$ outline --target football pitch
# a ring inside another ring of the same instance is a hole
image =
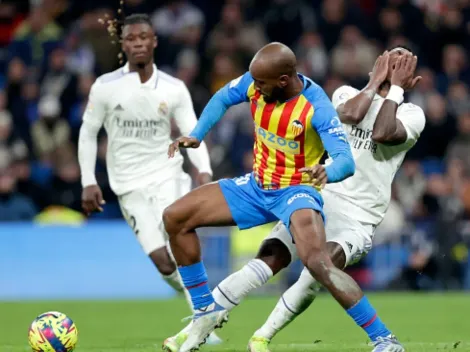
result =
[[[180,319],[188,315],[188,309],[183,298],[167,301],[110,301],[56,302],[52,301],[38,302],[0,302],[0,352],[31,351],[27,342],[27,333],[30,322],[39,314],[51,310],[60,311],[70,316],[75,322],[79,331],[79,341],[75,352],[109,352],[148,352],[161,350],[160,345],[165,338],[177,332],[184,326]],[[370,299],[388,325],[399,337],[409,352],[454,351],[470,351],[470,294],[459,293],[443,294],[414,294],[388,293],[368,295]],[[354,352],[371,351],[364,333],[353,324],[341,308],[328,295],[321,295],[308,311],[289,326],[274,339],[271,345],[271,351],[315,351],[330,352],[345,351]],[[247,300],[231,313],[229,323],[218,333],[224,340],[224,344],[217,346],[204,346],[200,351],[245,351],[247,342],[252,333],[260,326],[276,303],[277,298],[254,298]]]

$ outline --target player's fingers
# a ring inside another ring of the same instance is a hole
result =
[[[402,56],[400,56],[400,58],[399,56],[395,62],[394,69],[394,71],[398,71],[400,69],[402,60]]]
[[[410,61],[410,74],[413,75],[416,69],[417,65],[417,56],[413,56]]]
[[[168,155],[170,158],[174,157],[175,154],[178,150],[179,152],[179,141],[174,141],[169,147]]]
[[[82,206],[84,209],[85,213],[90,214],[92,211],[93,213],[94,208],[92,202],[88,201],[84,201],[82,204]]]

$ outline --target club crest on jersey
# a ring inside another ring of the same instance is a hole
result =
[[[294,120],[291,127],[294,135],[297,137],[298,136],[303,132],[304,128],[304,127],[301,121],[297,120]]]
[[[169,110],[168,106],[166,102],[161,102],[159,106],[158,110],[160,114],[167,115],[169,111]]]

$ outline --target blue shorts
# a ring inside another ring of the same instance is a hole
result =
[[[311,186],[299,185],[276,190],[264,190],[258,186],[252,173],[244,176],[232,179],[224,179],[219,181],[219,184],[230,209],[233,219],[240,229],[246,229],[279,220],[289,229],[291,215],[297,210],[302,209],[312,209],[320,213],[325,222],[325,217],[323,211],[323,199],[319,192]]]

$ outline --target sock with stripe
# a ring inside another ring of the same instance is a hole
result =
[[[249,262],[240,270],[232,274],[225,279],[214,289],[213,294],[215,301],[225,309],[230,310],[237,306],[246,295],[253,290],[265,284],[273,275],[273,273],[269,266],[263,261],[259,259],[254,259]]]
[[[282,296],[277,303],[274,309],[262,327],[255,332],[253,336],[258,337],[263,337],[270,340],[280,331],[284,328],[306,309],[315,299],[320,289],[320,285],[316,281],[311,275],[307,269],[304,269],[299,278]]]
[[[374,341],[379,337],[386,337],[392,334],[391,333],[377,315],[377,313],[368,300],[365,296],[355,305],[346,311],[351,316],[358,326],[360,326],[368,335],[371,340]]]
[[[206,307],[213,303],[214,299],[209,288],[208,283],[208,277],[204,265],[202,261],[188,266],[183,266],[178,268],[180,274],[184,285],[186,289],[190,294],[194,310],[195,309],[201,309]]]

